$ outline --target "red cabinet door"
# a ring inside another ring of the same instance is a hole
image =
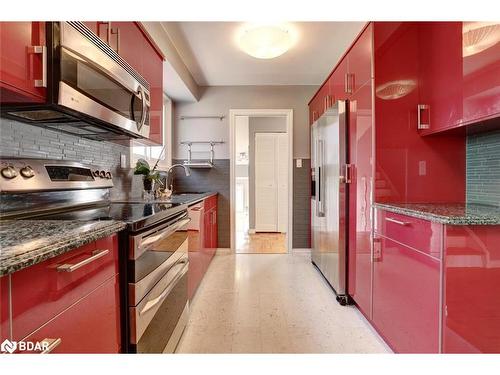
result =
[[[1,103],[31,102],[36,103],[44,102],[46,97],[46,88],[42,86],[41,81],[43,77],[43,67],[47,62],[43,57],[41,50],[37,53],[32,49],[37,46],[46,48],[45,37],[45,22],[0,22],[0,77]]]
[[[2,342],[6,339],[10,339],[10,321],[9,302],[10,296],[9,292],[10,286],[9,275],[5,275],[7,276],[0,277],[0,342]]]
[[[348,130],[349,146],[349,162],[352,166],[351,182],[348,186],[349,192],[349,270],[348,274],[349,280],[348,286],[350,295],[364,314],[369,317],[371,313],[371,279],[372,275],[371,250],[371,195],[373,178],[372,173],[372,141],[373,137],[372,110],[372,88],[371,79],[353,95],[349,104],[349,126]]]
[[[213,211],[213,215],[212,234],[212,246],[214,250],[212,256],[215,254],[215,251],[218,246],[218,233],[217,214],[217,208],[214,208]]]
[[[349,99],[349,94],[346,90],[347,88],[346,83],[347,85],[348,62],[345,56],[340,63],[336,67],[329,80],[330,91],[332,96],[335,101],[340,100],[344,100]]]
[[[500,353],[500,300],[499,295],[500,275],[500,226],[496,225],[486,226],[446,226],[444,265],[444,310],[443,333],[443,353]]]
[[[372,22],[370,23],[353,45],[347,55],[349,79],[350,79],[349,85],[353,93],[354,93],[369,81],[372,77],[372,73],[371,69],[372,65],[372,50],[373,28]]]
[[[11,275],[12,323],[13,340],[21,340],[26,336],[96,288],[105,281],[118,273],[118,240],[116,234],[81,247],[27,268],[16,272]],[[58,267],[65,265],[74,265],[92,258],[93,260],[71,272],[61,271]]]
[[[463,49],[462,53],[463,57],[463,123],[470,123],[498,116],[500,115],[500,22],[463,22],[462,26],[461,35],[463,35]]]
[[[27,337],[24,341],[39,342],[50,339],[54,344],[54,348],[50,353],[119,353],[121,349],[120,318],[119,285],[118,275],[108,280],[96,289]]]
[[[150,83],[150,133],[149,140],[154,144],[163,144],[163,58],[158,54],[156,50],[145,37],[142,43],[142,56],[143,66],[141,74]]]
[[[383,237],[375,239],[374,246],[374,255],[373,302],[373,322],[388,343],[397,353],[439,353],[439,345],[440,261],[437,259]]]
[[[421,22],[419,26],[419,56],[419,94],[420,104],[428,107],[420,109],[421,121],[428,125],[428,129],[419,130],[424,135],[441,131],[458,126],[463,122],[462,106],[462,22]]]
[[[113,49],[117,50],[120,55],[138,72],[142,75],[143,67],[143,62],[144,56],[142,53],[138,53],[138,49],[140,49],[143,43],[149,43],[136,22],[112,22],[111,25],[113,32],[116,33],[118,29],[120,34],[113,34],[111,38],[110,44]],[[119,38],[119,48],[117,41]]]
[[[465,136],[444,133],[430,137],[422,137],[417,129],[417,107],[420,103],[419,88],[419,36],[419,24],[412,22],[374,22],[375,68],[375,110],[376,136],[376,164],[375,201],[382,202],[463,202],[465,198]]]

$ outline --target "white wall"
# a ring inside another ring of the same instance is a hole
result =
[[[229,147],[229,109],[293,109],[294,127],[294,139],[293,150],[294,158],[310,158],[308,108],[307,103],[318,88],[314,86],[212,86],[202,88],[201,100],[195,103],[176,103],[174,134],[173,157],[183,159],[187,156],[185,147],[178,144],[182,141],[202,141],[221,140],[227,142],[223,145],[215,147],[215,159],[229,159],[230,154]],[[222,122],[216,119],[199,119],[179,120],[182,115],[226,115]]]

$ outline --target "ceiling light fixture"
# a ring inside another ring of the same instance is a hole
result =
[[[293,45],[295,41],[293,30],[283,25],[246,25],[241,30],[237,40],[239,45],[242,50],[251,56],[261,59],[271,59],[279,56],[287,52]]]

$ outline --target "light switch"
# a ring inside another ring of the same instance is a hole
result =
[[[300,159],[296,159],[296,167],[298,168],[302,168],[302,159],[298,158]]]

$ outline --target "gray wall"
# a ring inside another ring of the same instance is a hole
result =
[[[203,192],[214,191],[218,192],[218,209],[217,213],[218,233],[218,246],[222,248],[230,248],[230,163],[229,159],[214,159],[214,168],[210,169],[191,169],[191,175],[187,177],[181,169],[174,169],[174,192]],[[173,159],[173,163],[182,163],[184,160],[177,159]]]
[[[282,117],[250,117],[249,120],[249,229],[255,229],[255,133],[286,133],[286,118]]]
[[[175,112],[176,110],[173,140],[173,158],[182,159],[186,158],[186,148],[179,145],[180,141],[191,140],[195,141],[222,140],[226,142],[223,146],[216,146],[216,159],[226,159],[230,158],[229,143],[229,109],[293,109],[294,127],[294,134],[293,155],[297,158],[309,158],[309,127],[308,108],[307,104],[317,89],[317,86],[215,86],[213,87],[202,87],[203,93],[199,102],[191,103],[176,103]],[[182,115],[226,115],[222,122],[216,119],[199,119],[179,120]]]
[[[296,164],[296,160],[294,160],[293,177],[294,182],[293,195],[294,206],[293,209],[293,248],[310,248],[310,189],[311,185],[310,178],[310,171],[311,163],[310,159],[302,159],[302,168],[297,168]]]
[[[54,131],[8,119],[0,118],[0,157],[19,157],[47,159],[73,160],[110,170],[114,176],[115,187],[111,190],[111,198],[139,197],[142,191],[142,183],[141,176],[134,176],[131,169],[120,169],[120,155],[125,154],[128,162],[130,153],[128,146],[107,142],[94,141]]]
[[[488,205],[500,206],[500,130],[470,135],[467,136],[467,144],[466,148],[467,162],[467,203],[476,203]]]

